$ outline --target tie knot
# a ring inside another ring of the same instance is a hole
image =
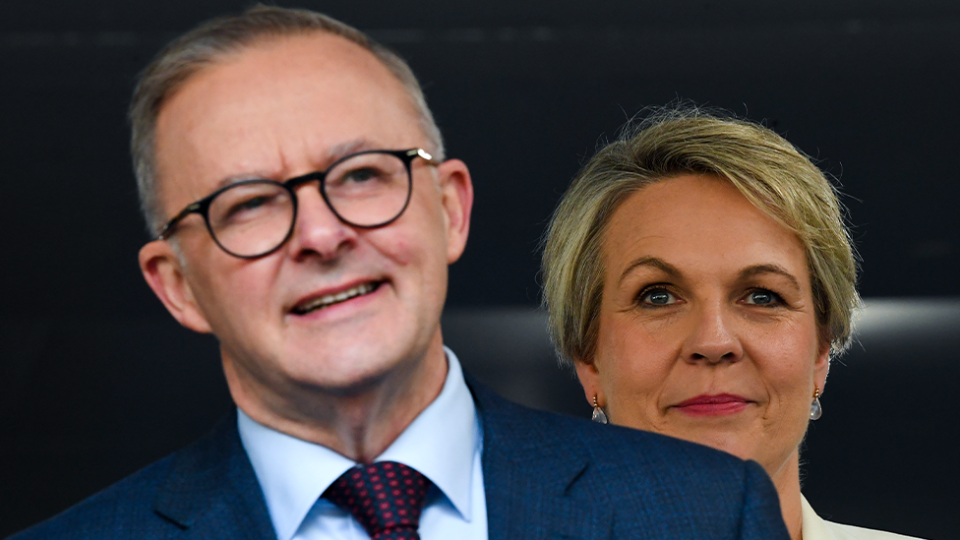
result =
[[[400,463],[387,461],[355,466],[344,473],[324,492],[323,497],[351,513],[373,540],[420,540],[417,530],[427,492],[431,485],[430,481],[414,469]]]

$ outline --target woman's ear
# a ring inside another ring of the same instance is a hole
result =
[[[596,398],[596,404],[602,407],[606,407],[606,401],[601,389],[600,382],[599,371],[594,361],[586,362],[575,358],[574,362],[577,374],[585,393],[585,397],[591,407],[594,406],[594,398]]]
[[[814,382],[819,391],[821,395],[824,391],[825,384],[828,374],[830,362],[831,344],[829,341],[824,341],[821,345],[817,358],[814,365]]]

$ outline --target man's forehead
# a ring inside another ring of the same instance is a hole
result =
[[[392,76],[386,67],[371,51],[352,41],[341,36],[322,31],[317,31],[309,33],[277,36],[263,36],[233,52],[224,55],[222,63],[263,59],[272,66],[299,65],[307,64],[320,68],[320,71],[332,77],[339,76],[341,72],[353,72],[364,70],[369,74],[376,73],[383,75]]]
[[[160,120],[185,100],[205,102],[203,111],[220,103],[236,103],[244,97],[254,103],[243,103],[261,108],[280,107],[286,103],[280,98],[299,91],[307,97],[315,95],[319,98],[332,88],[349,88],[345,95],[359,98],[374,96],[377,101],[410,101],[406,88],[390,70],[372,52],[340,36],[318,31],[311,34],[262,38],[233,52],[227,53],[189,77],[164,101],[158,115]],[[203,119],[205,115],[196,115],[196,119]]]
[[[349,151],[396,145],[413,146],[420,144],[422,131],[410,98],[402,84],[372,53],[341,37],[320,33],[309,35],[269,39],[236,52],[193,76],[165,104],[158,117],[157,132],[158,171],[161,177],[179,176],[173,170],[190,161],[218,170],[191,172],[205,176],[203,192],[233,176],[277,178],[291,174],[290,168],[300,168],[290,153],[309,154],[313,167],[318,169]]]
[[[223,92],[238,88],[272,85],[273,91],[293,88],[297,81],[308,81],[308,84],[322,83],[313,88],[318,91],[336,84],[345,85],[352,83],[383,94],[383,98],[407,94],[403,85],[373,53],[342,37],[321,32],[313,34],[263,38],[234,52],[226,53],[216,61],[191,75],[166,102],[161,109],[160,115],[188,89],[194,89],[200,93],[210,92],[209,99],[220,100]],[[274,102],[262,95],[257,97],[267,104]]]

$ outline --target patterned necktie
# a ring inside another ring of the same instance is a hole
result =
[[[427,492],[432,484],[428,479],[414,469],[400,463],[387,461],[353,467],[344,473],[324,492],[323,497],[349,512],[364,528],[372,540],[421,540],[418,533],[419,521]]]

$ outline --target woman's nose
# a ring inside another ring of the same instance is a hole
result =
[[[695,314],[687,341],[684,346],[683,357],[687,362],[702,362],[710,364],[739,361],[743,355],[743,348],[734,328],[732,318],[736,316],[721,306],[702,306]]]

